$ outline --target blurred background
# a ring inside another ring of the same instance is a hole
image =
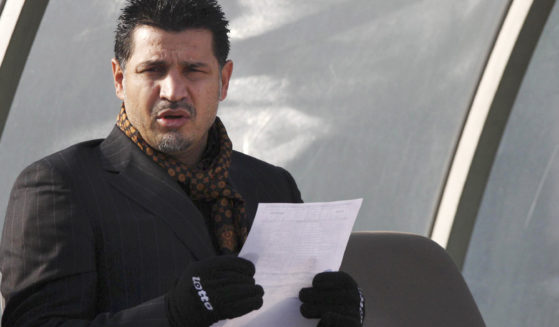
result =
[[[554,255],[559,249],[559,162],[557,158],[559,133],[559,9],[554,1],[464,0],[220,0],[230,22],[234,72],[227,100],[220,105],[219,114],[228,130],[235,149],[288,169],[294,176],[306,202],[361,198],[365,199],[354,229],[401,231],[432,237],[454,164],[471,166],[462,187],[453,191],[461,194],[446,245],[460,243],[459,250],[449,251],[461,269],[488,326],[556,326],[559,322],[559,264]],[[12,185],[22,168],[48,154],[84,140],[106,137],[114,124],[121,103],[114,94],[110,64],[116,18],[123,0],[41,0],[27,1],[5,0],[0,2],[2,24],[9,19],[16,2],[22,3],[17,29],[0,34],[7,47],[0,72],[0,87],[6,90],[0,99],[0,133],[0,227]],[[495,57],[506,65],[505,74],[492,75],[500,88],[491,102],[487,120],[480,126],[481,138],[473,140],[476,150],[471,162],[461,163],[454,161],[476,98],[480,93],[499,35],[509,33],[513,46],[506,55]],[[520,24],[519,36],[503,29],[509,16]],[[509,14],[516,3],[524,3],[525,15],[520,18]],[[469,185],[481,185],[468,195]],[[16,75],[12,69],[22,66]]]

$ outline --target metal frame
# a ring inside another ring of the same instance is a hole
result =
[[[0,16],[2,12],[5,4],[6,2],[6,0],[0,0]]]
[[[462,270],[477,216],[495,157],[510,114],[529,64],[555,0],[515,0],[511,3],[473,99],[440,200],[437,214],[433,222],[431,238],[447,249],[457,265]]]

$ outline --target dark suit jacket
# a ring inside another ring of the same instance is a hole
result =
[[[3,326],[168,326],[163,297],[190,262],[216,255],[203,217],[175,180],[136,147],[119,129],[115,128],[107,139],[84,142],[44,158],[25,169],[17,179],[10,197],[0,249],[1,289],[7,303],[3,318]],[[301,202],[300,194],[293,179],[287,171],[234,151],[230,173],[230,183],[244,196],[248,216],[253,220],[258,202]]]

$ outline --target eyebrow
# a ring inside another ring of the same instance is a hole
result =
[[[151,66],[155,66],[166,65],[166,64],[164,61],[160,60],[147,60],[143,62],[142,62],[137,65],[138,68],[142,68]]]
[[[136,67],[141,68],[152,66],[166,66],[167,64],[165,61],[161,60],[147,60],[143,62],[142,62]],[[202,62],[195,62],[184,61],[180,62],[181,65],[190,68],[203,68],[208,67],[210,66],[206,63]]]

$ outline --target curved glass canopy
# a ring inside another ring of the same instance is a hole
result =
[[[232,53],[235,68],[228,100],[221,104],[220,113],[230,133],[236,149],[285,167],[294,174],[306,202],[364,197],[364,204],[356,225],[357,230],[398,230],[427,235],[445,176],[471,97],[508,1],[458,1],[434,0],[417,2],[352,0],[272,1],[227,0],[221,2],[231,21]],[[110,65],[114,25],[121,1],[87,1],[57,0],[49,3],[15,96],[0,144],[0,152],[13,154],[0,157],[0,166],[5,167],[0,173],[0,212],[5,210],[9,190],[18,172],[35,159],[79,141],[106,136],[114,122],[119,105],[112,86]]]

